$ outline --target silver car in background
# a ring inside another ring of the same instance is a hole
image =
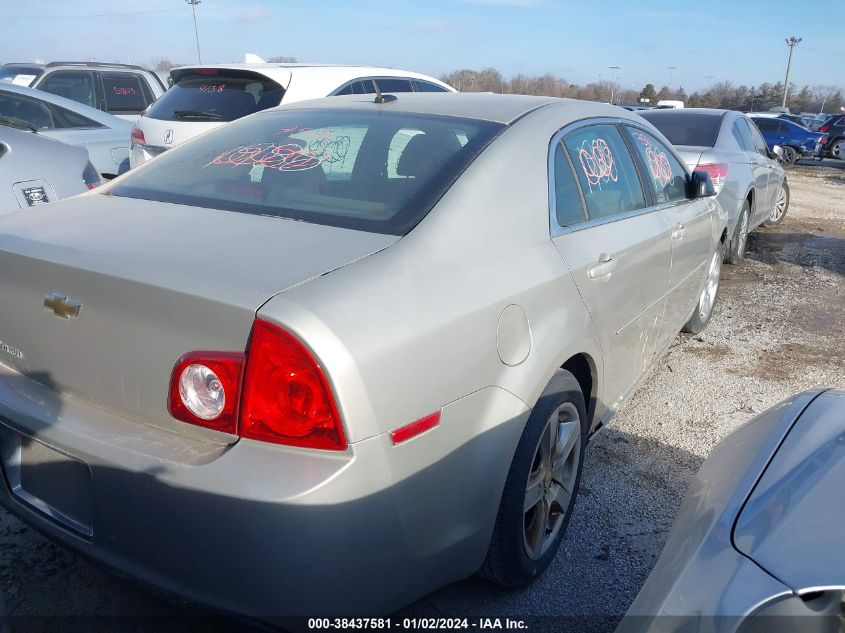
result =
[[[770,152],[764,138],[752,121],[742,113],[728,110],[689,108],[681,110],[651,110],[638,113],[662,132],[673,144],[690,169],[709,172],[718,193],[717,199],[728,214],[729,241],[726,256],[727,263],[735,263],[743,258],[749,232],[762,224],[777,224],[784,220],[789,204],[789,189],[784,170],[778,163],[776,153]]]
[[[108,178],[115,176],[128,170],[131,123],[102,111],[50,93],[5,82],[0,82],[0,120],[25,123],[40,135],[86,148],[91,161],[99,173]]]
[[[659,560],[616,633],[671,633],[685,631],[709,631],[715,633],[841,633],[845,627],[845,548],[841,545],[845,511],[842,501],[845,478],[845,392],[816,390],[793,396],[765,412],[724,439],[714,448],[691,484]]]
[[[41,137],[26,129],[17,129],[4,124],[0,117],[0,215],[18,211],[82,193],[100,184],[100,177],[89,161],[87,152],[82,148],[64,144],[52,139]],[[9,274],[8,269],[4,269],[4,275]]]
[[[447,583],[478,573],[504,586],[526,586],[547,568],[559,548],[576,499],[588,435],[608,422],[682,328],[699,332],[710,319],[718,288],[727,224],[707,174],[691,174],[662,135],[633,113],[598,103],[512,95],[408,93],[333,97],[265,110],[198,137],[115,180],[96,193],[31,214],[0,218],[0,268],[15,273],[0,278],[0,440],[7,487],[0,486],[0,503],[55,538],[137,578],[201,603],[252,616],[387,613]]]

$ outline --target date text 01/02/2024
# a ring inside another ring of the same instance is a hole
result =
[[[421,617],[415,618],[392,619],[388,618],[312,618],[308,620],[308,630],[315,630],[422,630],[442,630],[446,629],[467,630],[525,630],[529,627],[524,620],[507,618],[476,618],[478,619]]]

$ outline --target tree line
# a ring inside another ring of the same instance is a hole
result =
[[[481,70],[461,69],[441,76],[441,80],[464,92],[487,92],[565,97],[593,101],[610,102],[612,97],[615,104],[637,104],[641,98],[648,99],[652,106],[662,99],[672,99],[683,100],[687,107],[703,107],[750,111],[764,111],[782,104],[783,82],[770,83],[764,82],[756,86],[737,85],[727,81],[715,82],[706,89],[688,93],[683,87],[673,88],[664,85],[658,90],[651,82],[639,91],[623,87],[606,80],[579,85],[548,73],[538,76],[518,74],[506,79],[496,68],[486,68]],[[841,88],[829,85],[805,86],[799,88],[791,81],[786,105],[794,112],[838,112],[845,102]]]

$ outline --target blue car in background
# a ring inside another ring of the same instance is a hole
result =
[[[783,155],[777,160],[785,166],[791,165],[801,158],[813,158],[820,157],[822,148],[826,140],[826,135],[819,132],[814,132],[789,120],[780,118],[758,117],[752,116],[751,118],[758,127],[770,149],[777,145],[783,149]]]

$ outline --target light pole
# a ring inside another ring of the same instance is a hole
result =
[[[671,88],[672,77],[673,73],[677,68],[677,66],[667,66],[666,68],[670,71],[669,76],[667,87],[667,88]]]
[[[196,45],[197,51],[198,63],[201,64],[202,63],[201,56],[197,25],[196,16],[196,6],[200,4],[202,0],[185,0],[190,5],[192,10]]]
[[[782,107],[786,107],[788,91],[790,70],[791,70],[791,63],[794,47],[798,45],[802,40],[802,38],[797,38],[793,36],[784,40],[789,47],[789,54],[784,85],[784,90],[783,94]]]
[[[618,66],[610,66],[609,68],[612,74],[611,77],[611,91],[610,104],[613,105],[614,101],[614,97],[616,89],[616,72],[622,68]]]

